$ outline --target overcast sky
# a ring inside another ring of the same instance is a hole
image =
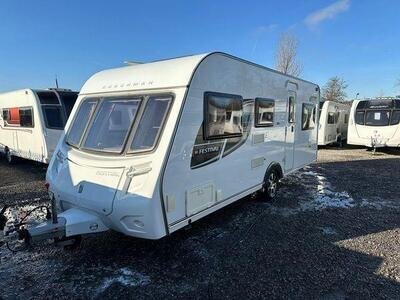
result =
[[[54,76],[58,75],[60,84],[65,88],[80,89],[86,79],[99,70],[121,66],[124,60],[146,61],[177,56],[215,51],[223,51],[270,67],[274,67],[274,53],[278,36],[289,29],[299,40],[299,57],[303,64],[303,73],[301,77],[323,86],[330,77],[337,75],[343,77],[348,83],[348,95],[351,99],[358,91],[361,96],[391,95],[400,94],[400,88],[395,87],[396,78],[400,78],[400,28],[399,21],[400,1],[394,0],[378,1],[374,0],[304,1],[135,1],[80,1],[76,0],[60,1],[5,1],[0,2],[0,92],[26,87],[35,88],[54,86]]]

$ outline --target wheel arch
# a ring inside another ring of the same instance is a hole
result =
[[[276,170],[278,175],[279,179],[283,178],[283,170],[280,164],[281,163],[275,162],[271,162],[266,171],[265,175],[266,177],[268,173],[272,170]]]

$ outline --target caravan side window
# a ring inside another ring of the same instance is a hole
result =
[[[349,120],[349,114],[346,113],[344,119],[344,124],[348,124]]]
[[[315,125],[315,108],[314,104],[308,103],[303,103],[302,106],[302,130],[309,130],[314,129]]]
[[[34,124],[33,123],[33,114],[31,106],[26,108],[21,108],[19,109],[20,121],[20,126],[23,127],[28,127],[32,128]]]
[[[210,92],[206,92],[204,95],[204,135],[205,139],[215,139],[237,137],[242,135],[243,131],[242,121],[243,109],[243,100],[242,96]]]
[[[274,113],[275,101],[271,99],[267,99],[257,98],[255,100],[255,127],[269,127],[274,125]]]
[[[25,127],[32,128],[34,127],[33,118],[33,111],[32,107],[25,107],[21,108],[7,108],[3,109],[3,114],[4,126],[17,127]]]

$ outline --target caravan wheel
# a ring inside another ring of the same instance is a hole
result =
[[[274,200],[277,194],[279,183],[279,178],[278,173],[276,169],[272,169],[270,170],[269,170],[265,177],[264,183],[263,187],[261,191],[263,196],[265,200],[269,201]]]
[[[14,161],[14,159],[11,153],[8,148],[6,148],[5,153],[6,160],[8,164],[12,164]]]

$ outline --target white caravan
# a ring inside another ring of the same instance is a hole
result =
[[[354,100],[351,108],[348,135],[348,143],[354,145],[360,145],[372,148],[385,147],[400,147],[400,98],[388,97],[383,97],[383,98],[360,100]]]
[[[332,101],[325,101],[320,103],[319,121],[318,140],[318,145],[328,145],[336,142],[339,146],[342,146],[344,141],[347,139],[348,125],[350,109],[350,105],[345,104]]]
[[[66,237],[112,229],[134,237],[157,239],[169,234],[245,196],[261,190],[267,198],[274,198],[280,177],[316,161],[317,151],[317,110],[319,99],[319,86],[223,53],[211,53],[140,64],[99,72],[93,76],[84,84],[60,142],[47,171],[49,193],[59,212],[56,225],[49,224],[40,228],[40,233],[47,231]],[[31,235],[34,240],[40,234],[33,229]]]
[[[0,94],[0,153],[4,153],[8,162],[11,163],[14,156],[33,160],[44,163],[49,163],[50,159],[60,137],[63,132],[65,124],[71,112],[77,98],[78,93],[69,90],[61,89],[35,90],[31,89],[24,89]]]

